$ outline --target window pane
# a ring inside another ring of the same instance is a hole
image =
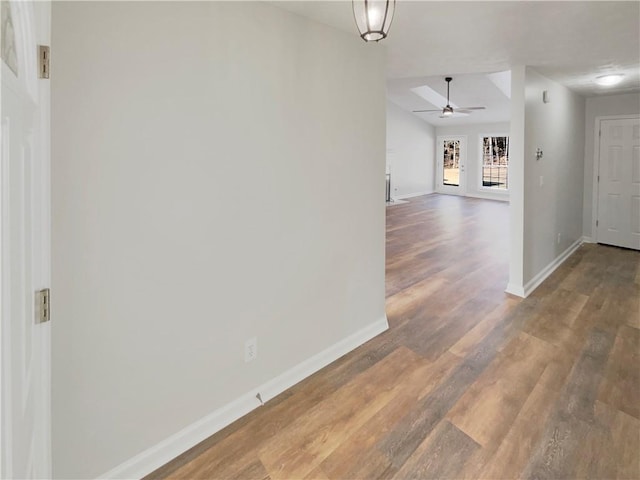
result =
[[[452,186],[459,186],[460,168],[460,140],[444,140],[443,157],[443,185]]]
[[[482,179],[482,186],[486,188],[503,189],[508,189],[509,144],[509,137],[503,136],[501,137],[483,137]]]

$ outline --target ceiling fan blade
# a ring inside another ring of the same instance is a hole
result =
[[[483,110],[487,108],[482,106],[483,107],[460,107],[452,109],[456,112],[470,111],[479,110]],[[442,109],[430,109],[428,110],[414,110],[411,112],[416,113],[424,113],[437,112],[441,112],[444,110]]]
[[[467,107],[462,107],[452,108],[449,101],[450,95],[450,84],[453,79],[452,77],[444,77],[447,84],[447,105],[441,109],[417,110],[413,110],[413,113],[441,113],[440,118],[449,118],[453,116],[466,116],[472,113],[472,111],[479,110],[483,110],[487,108],[483,106]]]

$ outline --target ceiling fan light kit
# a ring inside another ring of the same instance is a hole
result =
[[[377,42],[387,37],[388,32],[392,22],[395,9],[395,0],[352,0],[354,18],[361,37],[366,42],[374,41]]]
[[[442,112],[442,116],[445,117],[452,116],[454,112],[452,107],[448,104],[443,108]]]
[[[413,113],[428,113],[441,112],[440,118],[447,118],[451,117],[456,113],[460,114],[467,115],[474,110],[483,110],[486,108],[483,106],[469,107],[456,107],[456,111],[450,104],[450,84],[452,80],[452,77],[445,77],[445,81],[447,82],[447,103],[442,109],[432,110],[413,110]]]

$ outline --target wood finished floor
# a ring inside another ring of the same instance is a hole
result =
[[[597,245],[584,245],[528,298],[522,301],[503,293],[507,280],[507,204],[435,194],[411,199],[410,203],[387,208],[387,311],[390,329],[146,477],[181,479],[495,479],[640,478],[640,252]]]

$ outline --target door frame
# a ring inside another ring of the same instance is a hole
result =
[[[594,138],[594,156],[592,176],[592,199],[591,238],[593,243],[598,243],[598,232],[596,222],[599,216],[599,184],[598,179],[600,163],[600,137],[601,125],[602,121],[615,120],[640,119],[640,114],[625,114],[623,115],[613,115],[599,116],[595,117]]]
[[[458,195],[461,196],[466,196],[466,184],[467,148],[467,135],[440,135],[436,137],[436,159],[435,166],[436,170],[435,175],[435,190],[437,193]],[[460,141],[460,166],[459,187],[443,185],[443,142],[446,140],[456,140]]]

